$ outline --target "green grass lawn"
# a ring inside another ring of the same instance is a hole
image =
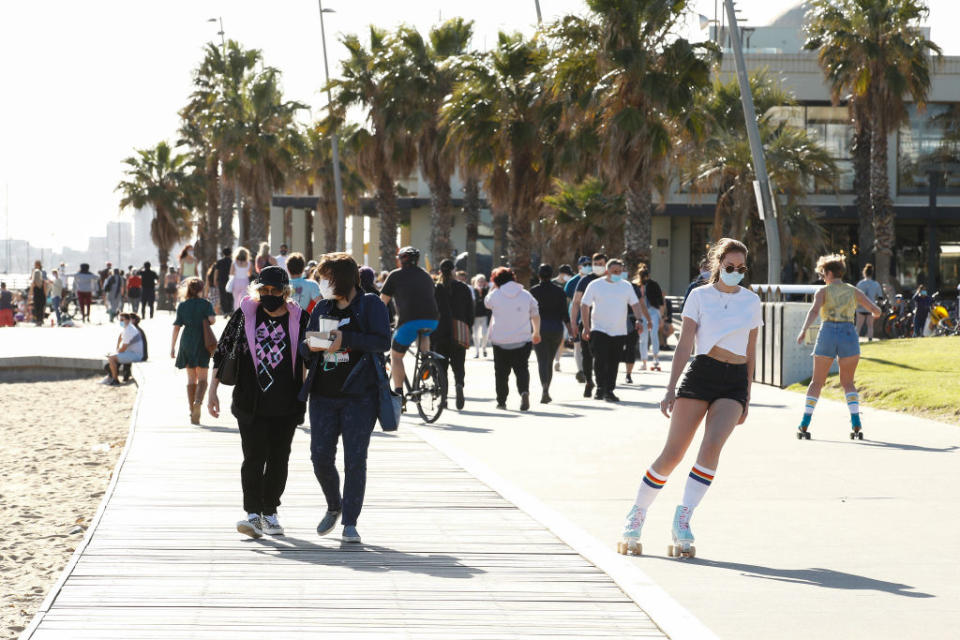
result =
[[[908,413],[960,425],[960,337],[929,337],[925,338],[889,340],[861,344],[861,357],[856,376],[856,383],[860,393],[861,404],[883,409]],[[828,377],[822,396],[843,401],[844,395],[837,376],[832,375]],[[790,386],[790,390],[804,393],[808,381]]]

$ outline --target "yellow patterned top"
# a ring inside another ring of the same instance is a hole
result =
[[[825,287],[824,302],[820,310],[820,317],[822,322],[854,322],[857,305],[856,294],[858,290],[855,286],[840,281],[836,281]]]

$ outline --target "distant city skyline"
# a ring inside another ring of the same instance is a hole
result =
[[[0,198],[9,185],[9,235],[58,249],[83,240],[110,221],[133,220],[118,211],[119,195],[113,190],[122,177],[123,159],[162,140],[177,141],[178,112],[190,91],[191,71],[199,63],[205,43],[218,40],[218,25],[207,20],[222,16],[227,37],[263,50],[265,63],[281,69],[286,96],[309,104],[313,115],[323,108],[322,59],[316,1],[284,2],[282,11],[270,10],[256,0],[201,0],[151,4],[105,0],[92,7],[62,0],[44,3],[0,3],[0,57],[18,62],[5,66],[5,84],[18,89],[0,102]],[[390,29],[404,22],[425,31],[440,21],[459,15],[475,21],[475,48],[491,46],[498,30],[532,32],[537,24],[533,0],[490,0],[481,6],[465,0],[419,0],[415,4],[370,0],[361,3],[327,0],[324,4],[337,11],[327,17],[331,73],[337,75],[344,50],[338,39],[343,33],[363,33],[370,21]],[[948,56],[960,54],[960,40],[950,31],[960,20],[960,8],[954,0],[930,0],[932,36]],[[739,0],[738,4],[747,25],[764,25],[797,4],[796,0]],[[695,0],[684,30],[688,38],[706,40],[709,31],[699,29],[698,12],[712,19],[717,1]],[[546,23],[566,13],[585,13],[584,0],[539,0]],[[0,232],[6,237],[8,219],[0,219]],[[76,27],[96,23],[97,30]]]

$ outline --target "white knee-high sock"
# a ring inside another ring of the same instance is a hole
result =
[[[682,503],[682,505],[692,510],[698,506],[713,481],[716,471],[702,466],[695,463],[688,477],[685,487]]]
[[[805,427],[809,426],[810,422],[818,400],[818,397],[810,396],[806,396],[804,413],[802,419],[801,426]]]
[[[859,411],[859,395],[857,391],[845,393],[847,405],[851,416],[851,423],[853,427],[860,427],[861,425]]]
[[[668,479],[668,476],[658,474],[651,466],[646,472],[640,485],[635,502],[636,506],[645,512],[653,502]]]

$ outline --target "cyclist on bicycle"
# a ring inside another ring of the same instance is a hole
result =
[[[381,290],[381,299],[387,306],[394,298],[397,310],[397,321],[391,349],[391,375],[396,392],[402,395],[405,376],[403,357],[422,329],[431,334],[437,328],[439,313],[435,298],[435,284],[428,272],[418,266],[420,251],[412,246],[400,248],[396,257],[398,268],[389,274]],[[429,339],[425,335],[418,348],[422,350],[430,350]]]

